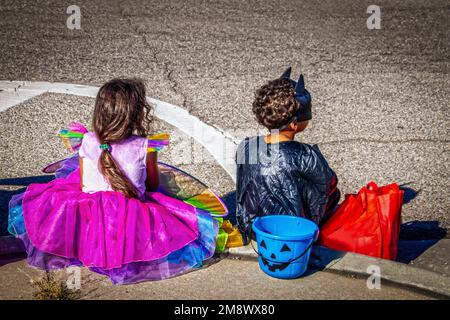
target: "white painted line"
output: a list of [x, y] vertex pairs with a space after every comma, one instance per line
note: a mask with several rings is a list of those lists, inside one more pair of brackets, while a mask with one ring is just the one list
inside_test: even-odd
[[[178, 106], [148, 97], [149, 101], [155, 106], [155, 116], [164, 121], [172, 125], [197, 141], [206, 148], [235, 182], [236, 168], [234, 158], [236, 147], [233, 137], [226, 137], [218, 130], [200, 120], [199, 118], [192, 115], [186, 110]], [[95, 98], [98, 91], [99, 87], [65, 83], [37, 82], [13, 81], [0, 81], [0, 112], [41, 94], [46, 92], [90, 97]]]
[[[1, 112], [15, 105], [23, 102], [29, 99], [39, 95], [45, 92], [41, 89], [31, 88], [27, 88], [28, 83], [23, 81], [2, 81], [0, 85], [0, 112]], [[26, 88], [26, 91], [21, 89]]]
[[0, 81], [0, 112], [4, 111], [7, 109], [34, 97], [46, 92], [67, 94], [91, 97], [95, 98], [96, 95], [99, 88], [94, 86], [88, 86], [82, 85], [61, 83], [39, 82], [15, 81]]

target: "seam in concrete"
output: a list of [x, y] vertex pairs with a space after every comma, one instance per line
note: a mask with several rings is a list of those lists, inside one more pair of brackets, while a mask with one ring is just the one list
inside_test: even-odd
[[[319, 246], [314, 246], [311, 258], [311, 267], [315, 269], [320, 269], [326, 272], [351, 274], [367, 278], [372, 274], [367, 271], [370, 266], [376, 266], [380, 268], [380, 277], [382, 281], [398, 285], [406, 288], [415, 289], [435, 295], [450, 298], [450, 279], [437, 273], [388, 260], [376, 258], [358, 254], [333, 250]], [[235, 257], [253, 260], [257, 260], [258, 257], [250, 245], [244, 247], [232, 248], [227, 249], [228, 257]]]

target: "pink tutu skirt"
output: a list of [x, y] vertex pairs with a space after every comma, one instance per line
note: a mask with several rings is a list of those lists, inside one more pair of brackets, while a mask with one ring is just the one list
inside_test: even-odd
[[80, 187], [79, 170], [77, 169], [66, 177], [57, 179], [45, 184], [31, 184], [23, 194], [17, 195], [10, 201], [9, 231], [23, 240], [28, 254], [28, 262], [33, 266], [47, 270], [74, 265], [82, 265], [88, 267], [93, 271], [109, 276], [113, 283], [123, 284], [149, 280], [158, 280], [174, 276], [199, 266], [214, 254], [218, 227], [217, 221], [207, 213], [177, 199], [169, 197], [159, 192], [145, 193], [145, 200], [131, 199], [118, 192], [104, 191], [89, 194], [82, 192]]

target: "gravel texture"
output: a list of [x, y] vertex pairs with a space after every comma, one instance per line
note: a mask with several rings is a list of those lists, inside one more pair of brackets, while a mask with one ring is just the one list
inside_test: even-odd
[[[250, 109], [254, 90], [267, 80], [278, 76], [287, 65], [292, 65], [294, 74], [304, 72], [307, 86], [312, 94], [314, 119], [299, 140], [311, 143], [318, 143], [340, 178], [340, 184], [343, 192], [355, 192], [370, 179], [382, 184], [395, 181], [401, 183], [411, 182], [410, 188], [420, 193], [403, 208], [404, 220], [438, 221], [441, 227], [449, 228], [450, 191], [449, 184], [450, 143], [449, 98], [450, 98], [448, 1], [379, 1], [382, 17], [380, 30], [369, 30], [366, 25], [368, 1], [259, 1], [105, 1], [76, 1], [81, 10], [81, 30], [69, 30], [66, 26], [66, 7], [73, 3], [48, 1], [2, 1], [0, 6], [0, 76], [6, 80], [30, 80], [57, 81], [99, 85], [112, 77], [135, 76], [145, 79], [151, 96], [186, 108], [206, 122], [241, 138], [259, 132]], [[42, 165], [63, 155], [62, 149], [53, 134], [70, 120], [89, 121], [92, 100], [60, 95], [47, 95], [35, 99], [0, 114], [2, 136], [0, 140], [0, 178], [8, 178], [39, 175]], [[211, 163], [207, 165], [189, 164], [188, 157], [181, 153], [169, 151], [175, 164], [181, 164], [225, 194], [234, 188], [220, 167]], [[173, 150], [188, 138], [174, 134]]]

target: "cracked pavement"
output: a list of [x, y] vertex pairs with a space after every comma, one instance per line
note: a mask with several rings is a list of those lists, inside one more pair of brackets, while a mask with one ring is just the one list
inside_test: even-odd
[[[368, 1], [269, 1], [146, 1], [79, 1], [75, 3], [47, 1], [0, 1], [0, 75], [3, 80], [30, 80], [53, 81], [98, 85], [114, 77], [140, 77], [146, 81], [149, 95], [183, 107], [207, 123], [238, 140], [259, 130], [251, 112], [253, 91], [267, 80], [278, 76], [288, 65], [292, 65], [294, 74], [302, 71], [313, 98], [313, 121], [299, 139], [309, 143], [318, 143], [340, 179], [340, 187], [344, 193], [354, 192], [371, 180], [383, 185], [391, 182], [410, 183], [410, 196], [420, 191], [403, 209], [404, 221], [438, 221], [441, 227], [449, 228], [450, 192], [449, 49], [449, 7], [447, 1], [379, 1], [382, 17], [380, 30], [368, 30], [366, 25]], [[45, 95], [0, 113], [0, 167], [0, 179], [39, 174], [41, 165], [61, 155], [60, 146], [50, 139], [59, 127], [72, 120], [88, 121], [92, 100], [58, 95]], [[203, 151], [196, 143], [177, 133], [174, 128], [166, 128], [177, 137], [170, 153], [162, 156], [204, 180], [225, 195], [233, 190], [233, 184], [220, 167], [211, 162], [206, 165], [187, 163], [187, 159]], [[81, 9], [81, 30], [69, 30], [66, 26], [66, 7], [76, 3]], [[183, 140], [194, 146], [193, 154], [187, 155], [182, 147], [177, 147]], [[29, 153], [37, 144], [41, 151]]]

